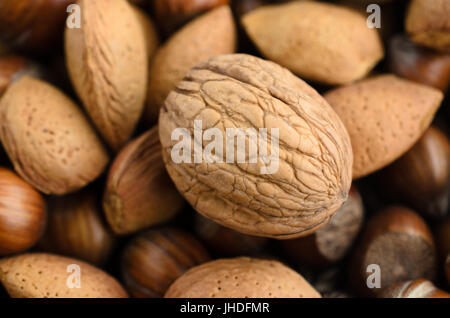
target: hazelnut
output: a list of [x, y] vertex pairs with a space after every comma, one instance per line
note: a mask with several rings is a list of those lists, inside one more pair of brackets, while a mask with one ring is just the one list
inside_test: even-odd
[[417, 279], [419, 280], [402, 282], [395, 283], [388, 287], [382, 290], [378, 295], [379, 298], [450, 298], [450, 294], [437, 288], [432, 282], [424, 279]]
[[192, 267], [204, 263], [210, 259], [207, 252], [196, 238], [180, 229], [172, 228], [164, 228], [162, 229], [149, 230], [136, 236], [126, 247], [122, 256], [122, 274], [123, 280], [129, 291], [135, 297], [162, 297], [171, 284], [186, 271]]
[[39, 243], [39, 246], [43, 251], [61, 254], [84, 260], [91, 263], [100, 265], [104, 263], [107, 259], [115, 245], [115, 239], [104, 220], [99, 201], [98, 201], [94, 192], [85, 190], [81, 192], [61, 197], [50, 197], [48, 200], [48, 223], [47, 228], [43, 237]]
[[267, 244], [268, 240], [267, 238], [252, 236], [243, 234], [223, 226], [199, 214], [195, 215], [195, 226], [196, 232], [200, 239], [215, 253], [225, 256], [235, 256], [254, 255], [260, 253], [265, 245]]
[[37, 242], [44, 230], [46, 222], [46, 205], [44, 199], [39, 192], [38, 192], [14, 173], [8, 169], [0, 168], [0, 256], [21, 252], [30, 248]]
[[174, 186], [167, 173], [162, 159], [161, 150], [158, 134], [158, 128], [154, 127], [125, 146], [117, 156], [110, 168], [106, 184], [106, 188], [103, 200], [103, 206], [108, 223], [116, 234], [129, 234], [144, 228], [166, 222], [175, 216], [182, 208], [185, 202]]
[[384, 288], [394, 283], [409, 280], [413, 280], [421, 278], [432, 279], [436, 276], [437, 262], [435, 247], [432, 235], [427, 225], [421, 217], [413, 211], [403, 207], [388, 207], [374, 215], [368, 222], [352, 260], [349, 273], [353, 287], [363, 295], [373, 295], [380, 289], [368, 287], [367, 280], [372, 272], [368, 272], [370, 264], [379, 266], [379, 278], [380, 288]]
[[431, 217], [438, 218], [446, 215], [450, 205], [450, 143], [446, 136], [436, 128], [430, 127], [413, 147], [401, 157], [381, 172], [378, 177], [379, 182], [383, 192], [394, 198], [402, 200], [413, 207], [419, 212]]
[[340, 260], [348, 253], [354, 242], [362, 226], [364, 215], [364, 209], [360, 194], [353, 185], [346, 201], [338, 211], [333, 216], [329, 222], [310, 235], [292, 240], [286, 240], [281, 242], [283, 248], [289, 257], [299, 263], [305, 263], [317, 266], [327, 266]]
[[391, 72], [401, 77], [439, 89], [444, 92], [446, 91], [450, 81], [450, 54], [440, 53], [420, 46], [411, 41], [405, 35], [397, 35], [390, 40], [388, 65]]

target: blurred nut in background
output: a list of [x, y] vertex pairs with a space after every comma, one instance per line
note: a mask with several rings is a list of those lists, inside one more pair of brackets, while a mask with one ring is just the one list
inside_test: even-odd
[[197, 15], [214, 8], [228, 4], [231, 0], [152, 0], [153, 4], [153, 11], [156, 17], [156, 21], [161, 29], [165, 34], [169, 34], [186, 22]]
[[11, 171], [4, 168], [0, 168], [0, 256], [21, 252], [27, 250], [37, 242], [44, 230], [46, 222], [46, 204], [44, 199], [39, 192], [34, 189], [27, 183]]
[[45, 73], [41, 66], [23, 57], [17, 56], [0, 56], [0, 98], [4, 93], [9, 86], [11, 84], [21, 78], [22, 76], [27, 75], [39, 78], [43, 78]]
[[263, 247], [267, 244], [268, 240], [267, 238], [252, 236], [243, 234], [223, 226], [197, 213], [196, 212], [195, 221], [195, 226], [196, 232], [200, 239], [213, 251], [219, 255], [228, 256], [233, 256], [254, 255], [262, 251]]
[[437, 52], [420, 46], [416, 44], [403, 35], [397, 35], [390, 40], [389, 55], [388, 62], [390, 71], [399, 76], [420, 83], [437, 88], [444, 92], [447, 90], [450, 80], [450, 54]]
[[19, 175], [36, 188], [47, 194], [63, 194], [75, 191], [85, 186], [99, 176], [104, 170], [109, 159], [107, 152], [90, 123], [78, 106], [63, 93], [51, 85], [40, 80], [25, 76], [10, 86], [0, 101], [0, 115], [2, 119], [0, 123], [0, 137], [4, 148]]
[[450, 2], [447, 0], [411, 0], [407, 14], [405, 24], [405, 28], [413, 40], [417, 43], [439, 50], [450, 53]]
[[154, 127], [125, 146], [117, 156], [112, 165], [108, 174], [105, 193], [103, 199], [103, 206], [108, 223], [116, 234], [129, 234], [144, 228], [166, 222], [175, 216], [182, 208], [185, 201], [176, 189], [169, 177], [164, 166], [158, 134], [158, 127]]
[[450, 205], [450, 143], [446, 136], [436, 128], [430, 127], [414, 146], [400, 158], [381, 172], [378, 178], [381, 190], [388, 196], [401, 200], [410, 205], [420, 213], [430, 217], [439, 218], [446, 215], [449, 209]]
[[348, 252], [352, 246], [362, 226], [364, 215], [364, 209], [361, 197], [357, 189], [352, 186], [347, 200], [331, 219], [328, 223], [309, 236], [299, 238], [291, 240], [286, 240], [281, 242], [283, 248], [289, 258], [299, 263], [305, 263], [318, 266], [325, 266], [336, 262], [342, 259]]
[[393, 283], [424, 278], [432, 280], [436, 277], [437, 269], [437, 259], [433, 237], [427, 225], [419, 215], [411, 210], [401, 207], [389, 207], [379, 212], [369, 220], [352, 260], [349, 273], [353, 287], [362, 295], [373, 295], [380, 290], [376, 288], [370, 289], [367, 284], [368, 277], [372, 272], [367, 272], [369, 265], [374, 264], [380, 267], [380, 287], [385, 288]]
[[424, 279], [418, 279], [420, 280], [395, 283], [388, 287], [382, 290], [378, 295], [379, 298], [450, 298], [450, 294], [435, 287], [432, 282]]
[[136, 236], [126, 247], [122, 256], [122, 274], [123, 280], [130, 293], [135, 297], [162, 297], [171, 284], [186, 271], [192, 267], [203, 263], [209, 260], [209, 256], [207, 252], [201, 244], [196, 238], [180, 229], [172, 228], [164, 228], [162, 229], [149, 230]]
[[48, 219], [47, 228], [43, 237], [39, 243], [39, 248], [45, 251], [65, 255], [84, 260], [93, 264], [102, 265], [107, 259], [114, 247], [115, 239], [106, 223], [105, 223], [99, 202], [96, 197], [95, 192], [86, 190], [75, 194], [58, 197], [52, 197], [48, 199]]
[[0, 40], [7, 42], [13, 48], [25, 51], [32, 54], [49, 54], [58, 48], [58, 44], [62, 43], [62, 38], [67, 12], [66, 11], [67, 6], [77, 1], [74, 0], [2, 0], [0, 3]]

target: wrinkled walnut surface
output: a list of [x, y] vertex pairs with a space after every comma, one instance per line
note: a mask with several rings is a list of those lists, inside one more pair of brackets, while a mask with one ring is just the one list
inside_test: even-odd
[[[221, 224], [247, 234], [285, 239], [306, 235], [326, 223], [347, 198], [351, 182], [352, 152], [349, 137], [340, 119], [323, 98], [311, 87], [277, 64], [248, 55], [236, 54], [215, 57], [194, 67], [169, 95], [160, 115], [160, 137], [163, 148], [163, 156], [169, 173], [179, 190], [197, 211]], [[261, 160], [257, 164], [241, 163], [187, 163], [175, 164], [171, 158], [171, 149], [179, 140], [171, 141], [171, 133], [176, 127], [188, 128], [193, 137], [193, 126], [196, 119], [203, 120], [203, 129], [215, 127], [221, 130], [224, 136], [226, 127], [255, 128], [279, 128], [279, 170], [273, 174], [260, 174]]]

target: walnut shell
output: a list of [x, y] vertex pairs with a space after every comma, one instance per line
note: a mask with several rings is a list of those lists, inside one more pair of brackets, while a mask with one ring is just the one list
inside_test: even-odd
[[[43, 253], [33, 253], [0, 259], [0, 281], [3, 285], [11, 297], [16, 298], [124, 298], [128, 297], [126, 292], [116, 279], [98, 268], [76, 259]], [[71, 269], [70, 265], [79, 265], [80, 288], [70, 288], [69, 282], [76, 284], [75, 276], [70, 276], [77, 273]]]
[[104, 170], [108, 161], [108, 153], [83, 113], [69, 98], [56, 88], [40, 80], [25, 76], [10, 86], [0, 102], [0, 138], [4, 147], [18, 174], [36, 188], [47, 194], [63, 194], [74, 191], [83, 187], [98, 177]]
[[393, 75], [381, 75], [335, 89], [324, 95], [326, 99], [338, 114], [344, 123], [350, 135], [354, 155], [353, 174], [354, 179], [368, 175], [388, 165], [408, 151], [423, 134], [430, 125], [443, 98], [443, 93], [436, 89], [399, 78]]
[[243, 257], [242, 258], [226, 259], [221, 259], [209, 262], [193, 268], [189, 270], [172, 284], [164, 296], [167, 298], [284, 298], [320, 298], [320, 294], [299, 274], [288, 267], [277, 261]]
[[405, 21], [406, 29], [413, 41], [419, 44], [450, 53], [450, 1], [446, 0], [412, 0], [409, 7]]
[[157, 121], [160, 109], [163, 105], [166, 98], [170, 91], [174, 89], [176, 84], [181, 81], [188, 71], [198, 63], [211, 57], [218, 55], [231, 53], [235, 52], [236, 40], [235, 27], [231, 11], [228, 6], [223, 6], [203, 15], [188, 24], [169, 39], [157, 52], [151, 64], [150, 69], [147, 106], [145, 116], [148, 122], [153, 122]]
[[[274, 63], [244, 54], [217, 56], [194, 67], [169, 95], [161, 112], [159, 124], [160, 139], [163, 147], [163, 157], [170, 176], [179, 190], [197, 211], [223, 225], [247, 234], [285, 239], [308, 234], [327, 222], [347, 198], [351, 180], [352, 152], [349, 137], [340, 119], [327, 103], [314, 89], [285, 69]], [[171, 153], [178, 140], [172, 140], [171, 135], [175, 128], [184, 128], [192, 135], [194, 128], [194, 120], [203, 120], [203, 129], [214, 127], [218, 129], [222, 136], [226, 136], [226, 128], [244, 128], [265, 129], [270, 133], [277, 128], [279, 133], [279, 153], [278, 167], [263, 175], [261, 169], [270, 167], [258, 158], [255, 162], [234, 163], [218, 162], [208, 163], [204, 160], [200, 163], [175, 163], [171, 158]], [[226, 153], [227, 148], [225, 139], [222, 154]], [[273, 147], [268, 141], [268, 149]]]
[[249, 13], [243, 17], [242, 22], [248, 34], [264, 56], [303, 77], [312, 80], [328, 84], [344, 84], [365, 77], [384, 55], [381, 40], [376, 30], [367, 27], [366, 18], [358, 12], [344, 6], [338, 6], [333, 4], [308, 1], [295, 1], [281, 5], [264, 6]]
[[82, 28], [66, 28], [65, 37], [65, 45], [66, 61], [71, 80], [89, 115], [107, 143], [116, 150], [124, 144], [132, 134], [143, 110], [146, 94], [148, 75], [148, 45], [142, 23], [132, 6], [126, 0], [78, 0], [82, 14]]

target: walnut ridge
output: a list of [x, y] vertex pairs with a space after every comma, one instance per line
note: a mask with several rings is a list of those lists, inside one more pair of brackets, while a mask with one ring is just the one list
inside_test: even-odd
[[[308, 234], [327, 222], [347, 198], [351, 182], [352, 154], [349, 136], [337, 115], [320, 95], [307, 84], [277, 64], [244, 54], [216, 56], [194, 67], [169, 95], [160, 114], [159, 130], [163, 151], [163, 158], [170, 175], [178, 189], [198, 212], [225, 226], [247, 234], [285, 239]], [[279, 168], [275, 174], [259, 174], [263, 162], [251, 163], [187, 163], [175, 164], [171, 158], [171, 150], [176, 142], [171, 139], [172, 130], [181, 127], [193, 130], [194, 120], [202, 119], [204, 129], [214, 127], [225, 133], [226, 128], [279, 128]]]

